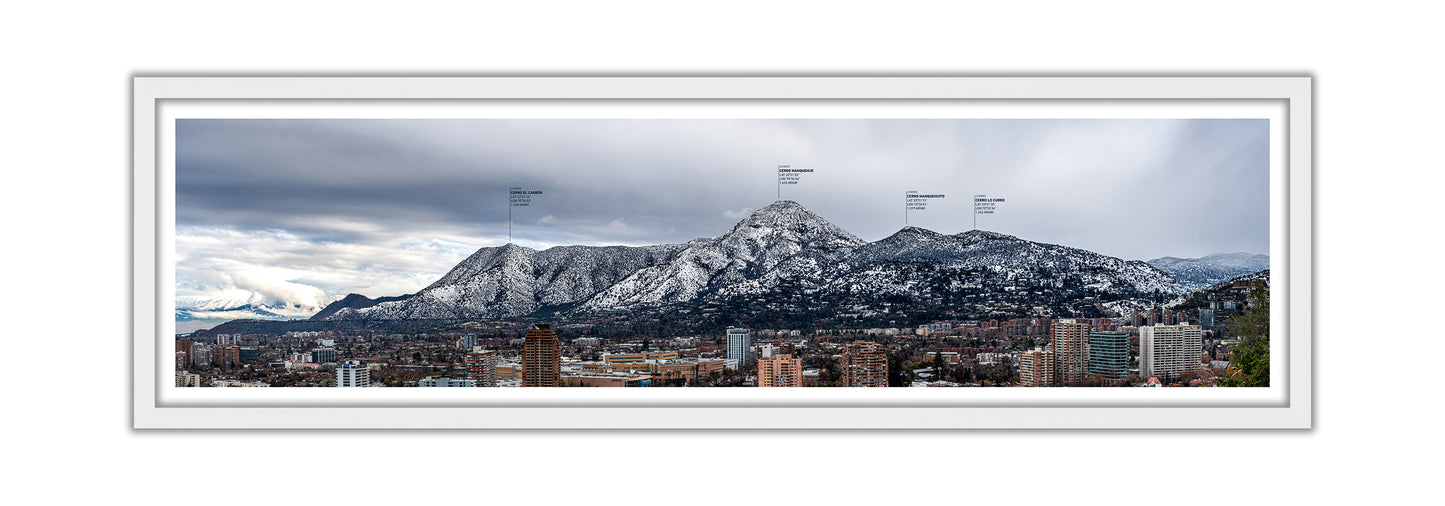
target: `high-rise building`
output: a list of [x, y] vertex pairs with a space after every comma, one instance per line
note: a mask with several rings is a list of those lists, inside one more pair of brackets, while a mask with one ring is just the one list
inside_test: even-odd
[[475, 346], [465, 357], [465, 363], [468, 379], [473, 380], [476, 387], [494, 387], [498, 384], [496, 370], [499, 356], [495, 350], [487, 350]]
[[347, 361], [337, 365], [336, 370], [336, 387], [369, 387], [370, 377], [370, 372], [367, 365], [359, 361]]
[[744, 328], [727, 328], [727, 358], [737, 360], [740, 367], [752, 362], [751, 345], [751, 335], [749, 330]]
[[230, 369], [240, 365], [240, 347], [236, 345], [225, 345], [212, 347], [212, 357], [213, 365], [222, 369]]
[[212, 350], [211, 346], [200, 342], [196, 342], [191, 345], [191, 352], [189, 360], [192, 367], [201, 368], [209, 368], [211, 363]]
[[1200, 356], [1202, 348], [1202, 328], [1198, 325], [1154, 325], [1140, 328], [1140, 370], [1143, 377], [1156, 377], [1166, 382], [1178, 379], [1182, 373], [1200, 368]]
[[192, 342], [188, 340], [179, 340], [174, 342], [177, 355], [177, 368], [191, 367], [192, 363]]
[[336, 362], [337, 358], [336, 350], [331, 348], [316, 348], [311, 351], [311, 361], [317, 363], [321, 363]]
[[258, 362], [260, 359], [260, 351], [259, 347], [253, 346], [245, 346], [238, 349], [238, 359], [242, 362]]
[[1215, 309], [1201, 308], [1199, 311], [1200, 323], [1201, 327], [1207, 329], [1213, 328], [1215, 325]]
[[778, 354], [758, 361], [758, 387], [802, 387], [802, 360], [786, 354]]
[[1128, 373], [1129, 357], [1129, 340], [1127, 332], [1117, 331], [1097, 331], [1089, 333], [1087, 345], [1088, 369], [1088, 374], [1097, 374], [1105, 378], [1112, 379], [1124, 378]]
[[477, 334], [469, 333], [458, 340], [458, 347], [463, 350], [471, 350], [476, 347], [479, 341]]
[[1036, 347], [1034, 350], [1021, 352], [1019, 358], [1019, 370], [1023, 386], [1034, 387], [1051, 386], [1053, 382], [1054, 364], [1054, 351]]
[[1070, 385], [1082, 382], [1087, 375], [1088, 361], [1088, 355], [1087, 340], [1090, 327], [1087, 323], [1079, 323], [1072, 319], [1062, 319], [1054, 324], [1052, 336], [1052, 348], [1054, 355], [1055, 370], [1053, 379], [1056, 385]]
[[560, 352], [559, 345], [555, 331], [551, 329], [549, 324], [536, 324], [535, 328], [528, 330], [523, 345], [523, 387], [555, 387], [560, 386]]
[[850, 387], [888, 387], [888, 363], [886, 354], [883, 346], [877, 343], [862, 341], [856, 341], [845, 346], [841, 362], [842, 385]]

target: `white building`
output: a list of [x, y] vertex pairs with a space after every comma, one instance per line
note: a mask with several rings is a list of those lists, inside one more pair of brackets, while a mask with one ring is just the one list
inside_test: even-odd
[[976, 354], [976, 358], [979, 365], [991, 365], [1002, 364], [1012, 360], [1012, 356], [1008, 353], [999, 353], [984, 352]]
[[751, 349], [751, 335], [748, 329], [742, 328], [729, 328], [727, 331], [727, 358], [731, 360], [737, 360], [739, 364], [746, 364], [752, 362]]
[[678, 337], [673, 340], [673, 346], [681, 348], [689, 348], [698, 346], [698, 339], [695, 337]]
[[418, 386], [423, 387], [476, 387], [476, 381], [468, 379], [452, 379], [444, 377], [438, 378], [428, 377], [418, 381]]
[[586, 337], [582, 338], [577, 338], [572, 341], [575, 346], [588, 347], [594, 347], [600, 344], [600, 339], [593, 337]]
[[175, 386], [180, 387], [201, 387], [199, 375], [182, 371], [177, 371], [175, 374]]
[[248, 382], [244, 382], [239, 380], [229, 379], [218, 379], [211, 382], [212, 387], [257, 387], [266, 388], [271, 386], [266, 383], [258, 381]]
[[758, 347], [758, 358], [771, 358], [779, 350], [771, 344], [763, 344]]
[[1178, 379], [1183, 372], [1200, 369], [1200, 356], [1202, 349], [1202, 327], [1198, 325], [1184, 325], [1157, 325], [1140, 327], [1140, 374], [1144, 377], [1156, 377], [1166, 382]]
[[205, 369], [210, 366], [212, 354], [212, 347], [203, 343], [192, 343], [191, 350], [191, 354], [189, 359], [193, 367]]
[[357, 361], [348, 361], [337, 365], [336, 370], [336, 387], [368, 387], [370, 382], [370, 370], [367, 365]]

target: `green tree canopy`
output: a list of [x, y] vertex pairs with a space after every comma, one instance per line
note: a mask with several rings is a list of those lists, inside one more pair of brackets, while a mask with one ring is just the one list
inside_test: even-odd
[[1269, 327], [1270, 321], [1269, 288], [1262, 283], [1251, 290], [1249, 307], [1244, 314], [1232, 321], [1229, 327], [1230, 333], [1240, 337], [1240, 342], [1230, 348], [1230, 367], [1220, 385], [1230, 387], [1268, 387], [1270, 380], [1270, 348]]

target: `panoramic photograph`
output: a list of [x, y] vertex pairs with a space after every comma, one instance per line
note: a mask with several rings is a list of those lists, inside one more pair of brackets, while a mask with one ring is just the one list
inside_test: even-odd
[[746, 387], [1044, 387], [1270, 387], [1270, 124], [1268, 119], [177, 119], [175, 125], [174, 323], [175, 387]]

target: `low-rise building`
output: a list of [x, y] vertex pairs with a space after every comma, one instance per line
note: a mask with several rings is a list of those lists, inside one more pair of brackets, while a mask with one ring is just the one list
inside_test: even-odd
[[175, 374], [175, 386], [180, 387], [200, 387], [201, 383], [199, 375], [182, 371], [177, 371]]
[[418, 387], [436, 388], [437, 387], [443, 388], [450, 387], [465, 387], [469, 388], [477, 386], [477, 381], [469, 379], [452, 379], [444, 377], [435, 378], [433, 377], [428, 377], [418, 381]]
[[649, 374], [617, 373], [594, 373], [563, 371], [561, 375], [562, 386], [571, 387], [650, 387], [653, 376]]
[[249, 382], [244, 382], [239, 380], [229, 379], [218, 379], [211, 382], [211, 387], [263, 387], [261, 388], [270, 387], [270, 385], [264, 382], [257, 381]]

